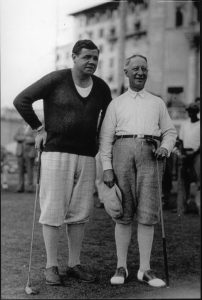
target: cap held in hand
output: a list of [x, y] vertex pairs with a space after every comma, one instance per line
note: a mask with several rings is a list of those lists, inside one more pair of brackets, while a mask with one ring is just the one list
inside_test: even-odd
[[118, 186], [115, 184], [110, 188], [105, 184], [104, 183], [103, 192], [103, 200], [105, 209], [108, 214], [113, 218], [119, 218], [123, 215], [122, 200], [122, 195], [120, 190]]

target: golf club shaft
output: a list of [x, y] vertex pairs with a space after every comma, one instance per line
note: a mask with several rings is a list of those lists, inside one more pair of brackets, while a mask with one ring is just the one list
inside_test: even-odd
[[165, 234], [164, 223], [163, 214], [162, 199], [161, 186], [160, 182], [159, 169], [158, 159], [156, 159], [157, 167], [157, 175], [158, 183], [159, 199], [160, 211], [161, 225], [162, 231], [163, 249], [164, 261], [165, 271], [166, 281], [166, 285], [169, 286], [169, 280], [168, 267], [167, 258], [166, 241]]
[[30, 276], [31, 266], [32, 254], [33, 244], [34, 230], [35, 224], [36, 210], [36, 206], [39, 194], [39, 186], [40, 176], [41, 158], [41, 151], [39, 151], [38, 154], [38, 163], [37, 174], [36, 191], [35, 195], [34, 210], [33, 216], [32, 233], [31, 238], [30, 251], [29, 264], [28, 273], [27, 286], [31, 285], [30, 284]]

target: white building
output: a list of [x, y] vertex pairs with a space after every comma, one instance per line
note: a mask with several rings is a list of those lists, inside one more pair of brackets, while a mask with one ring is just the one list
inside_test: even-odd
[[72, 57], [71, 58], [73, 44], [71, 43], [69, 43], [64, 45], [58, 46], [56, 46], [56, 70], [58, 70], [67, 68], [71, 68], [73, 64]]
[[[109, 84], [114, 98], [116, 96], [128, 86], [128, 82], [124, 75], [123, 68], [125, 58], [135, 53], [140, 53], [147, 56], [149, 67], [149, 73], [146, 88], [150, 91], [160, 96], [171, 105], [170, 112], [174, 119], [183, 118], [183, 104], [187, 104], [195, 100], [200, 94], [199, 61], [200, 51], [199, 41], [200, 37], [199, 24], [199, 2], [195, 1], [185, 1], [130, 0], [126, 1], [111, 1], [88, 8], [80, 10], [71, 14], [74, 18], [75, 22], [75, 26], [74, 41], [81, 39], [92, 39], [95, 44], [99, 47], [100, 51], [99, 63], [96, 75], [100, 76]], [[71, 47], [57, 47], [57, 55], [60, 51], [60, 56], [57, 61], [56, 66], [64, 65], [61, 60], [67, 61], [71, 56]]]

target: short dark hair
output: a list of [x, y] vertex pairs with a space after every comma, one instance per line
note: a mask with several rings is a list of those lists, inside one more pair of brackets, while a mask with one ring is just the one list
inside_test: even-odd
[[199, 108], [197, 104], [194, 102], [191, 103], [185, 108], [187, 112], [188, 111], [189, 113], [189, 111], [193, 112], [197, 114], [199, 112]]
[[72, 52], [73, 53], [77, 55], [79, 55], [82, 49], [84, 48], [92, 50], [94, 50], [94, 49], [98, 51], [99, 54], [99, 50], [97, 46], [90, 40], [85, 39], [83, 40], [78, 40], [73, 47]]

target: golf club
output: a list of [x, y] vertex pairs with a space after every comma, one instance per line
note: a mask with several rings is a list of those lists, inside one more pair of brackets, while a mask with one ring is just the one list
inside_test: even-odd
[[99, 134], [101, 125], [102, 111], [103, 110], [100, 110], [97, 122], [97, 134]]
[[29, 265], [28, 272], [28, 276], [27, 283], [25, 289], [25, 293], [29, 295], [35, 295], [39, 293], [40, 292], [36, 289], [31, 287], [30, 276], [31, 267], [32, 255], [33, 242], [34, 232], [35, 223], [36, 209], [36, 205], [38, 200], [39, 194], [40, 173], [41, 161], [41, 150], [39, 150], [38, 153], [38, 164], [37, 173], [36, 190], [34, 206], [33, 220], [32, 231], [30, 249]]
[[185, 191], [182, 176], [182, 171], [183, 157], [181, 152], [179, 152], [178, 155], [178, 177], [177, 186], [178, 190], [177, 197], [177, 212], [179, 217], [181, 217], [183, 213], [183, 206], [185, 194]]
[[167, 258], [166, 241], [165, 235], [164, 222], [163, 215], [162, 198], [161, 186], [160, 182], [159, 169], [158, 159], [156, 157], [157, 172], [158, 188], [159, 196], [160, 214], [161, 223], [162, 233], [163, 246], [164, 262], [165, 270], [166, 282], [166, 286], [169, 287], [169, 280], [168, 267]]

